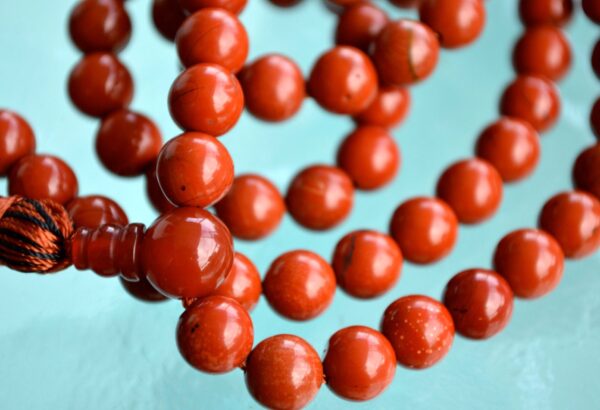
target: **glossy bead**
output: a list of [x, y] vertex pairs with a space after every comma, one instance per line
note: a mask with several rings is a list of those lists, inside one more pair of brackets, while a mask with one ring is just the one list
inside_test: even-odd
[[590, 120], [591, 128], [594, 134], [599, 141], [600, 139], [600, 98], [598, 98], [595, 102], [590, 113]]
[[417, 8], [423, 0], [390, 0], [388, 1], [397, 7], [404, 8]]
[[279, 225], [285, 213], [285, 202], [278, 190], [269, 180], [259, 175], [245, 174], [235, 178], [229, 192], [215, 206], [218, 217], [227, 225], [233, 235], [241, 239], [252, 240], [263, 238], [273, 232]]
[[390, 343], [380, 332], [364, 326], [350, 326], [336, 332], [330, 339], [323, 363], [323, 367], [328, 387], [335, 393], [345, 399], [363, 401], [372, 399], [380, 394], [387, 388], [394, 378], [396, 367], [395, 353]]
[[283, 121], [291, 117], [300, 109], [306, 95], [304, 78], [300, 69], [294, 61], [282, 55], [274, 54], [268, 54], [256, 60], [242, 70], [238, 76], [243, 90], [247, 110], [257, 118], [267, 121]]
[[206, 8], [198, 11], [187, 18], [178, 30], [175, 41], [179, 58], [184, 66], [189, 67], [201, 63], [211, 63], [218, 64], [234, 73], [240, 70], [246, 61], [249, 46], [247, 33], [244, 27], [235, 15], [223, 9], [213, 8]]
[[375, 231], [363, 230], [357, 230], [346, 235], [338, 242], [334, 251], [332, 265], [338, 285], [350, 295], [361, 298], [371, 298], [376, 297], [388, 291], [395, 285], [399, 278], [402, 270], [403, 259], [402, 254], [398, 246], [390, 236]]
[[596, 0], [582, 0], [581, 4], [584, 11], [587, 17], [593, 22], [600, 25], [600, 3]]
[[288, 211], [295, 220], [304, 227], [315, 230], [324, 230], [332, 228], [342, 222], [351, 213], [354, 197], [354, 190], [352, 181], [346, 173], [338, 168], [325, 165], [316, 165], [306, 168], [294, 177], [286, 194], [286, 203]]
[[476, 339], [486, 339], [495, 335], [505, 328], [512, 314], [513, 306], [513, 294], [509, 285], [503, 277], [492, 271], [481, 269], [470, 269], [457, 274], [448, 282], [443, 298], [444, 304], [451, 314], [457, 332], [466, 337]]
[[160, 293], [155, 289], [152, 286], [145, 278], [141, 278], [137, 281], [130, 281], [120, 277], [120, 281], [124, 289], [132, 296], [137, 299], [141, 301], [148, 302], [159, 302], [167, 300], [168, 298]]
[[113, 200], [104, 196], [98, 195], [91, 195], [76, 198], [68, 203], [66, 208], [75, 228], [84, 227], [93, 228], [97, 228], [102, 225], [107, 224], [114, 224], [124, 226], [128, 224], [128, 219], [122, 208]]
[[125, 108], [129, 105], [133, 97], [134, 86], [132, 77], [127, 69], [112, 53], [94, 53], [85, 56], [71, 71], [68, 82], [68, 91], [72, 102], [82, 113], [95, 117], [102, 117], [114, 111]]
[[560, 245], [566, 257], [571, 258], [582, 258], [596, 251], [600, 245], [600, 201], [590, 194], [580, 191], [561, 192], [549, 199], [545, 204], [540, 214], [539, 221], [539, 226], [553, 236]]
[[446, 202], [454, 211], [460, 222], [469, 224], [481, 222], [491, 217], [496, 211], [501, 203], [503, 192], [501, 176], [491, 164], [484, 160], [473, 158], [456, 162], [445, 170], [438, 181], [437, 188], [437, 196]]
[[489, 162], [499, 173], [504, 182], [516, 181], [526, 177], [534, 170], [539, 160], [540, 152], [539, 136], [536, 130], [528, 123], [517, 118], [503, 117], [485, 128], [478, 138], [475, 150], [477, 156]]
[[214, 64], [199, 64], [189, 68], [177, 77], [169, 92], [169, 110], [174, 121], [184, 130], [203, 132], [215, 136], [219, 136], [227, 132], [236, 124], [240, 117], [244, 106], [244, 97], [240, 84], [234, 75], [222, 67]]
[[540, 26], [529, 28], [517, 42], [513, 52], [513, 65], [518, 74], [537, 75], [556, 81], [562, 79], [568, 71], [571, 65], [571, 51], [568, 41], [560, 29], [552, 26]]
[[193, 13], [201, 9], [208, 8], [219, 8], [224, 9], [232, 13], [237, 14], [241, 13], [247, 3], [247, 0], [178, 0], [181, 7], [189, 13]]
[[58, 158], [50, 155], [34, 154], [24, 156], [11, 167], [8, 177], [8, 190], [10, 195], [20, 195], [32, 199], [49, 199], [64, 205], [73, 199], [78, 194], [78, 182], [75, 174], [71, 168], [65, 162]]
[[561, 106], [559, 94], [553, 83], [543, 78], [534, 76], [518, 76], [505, 90], [501, 98], [500, 105], [500, 111], [501, 115], [516, 117], [528, 122], [539, 132], [547, 131], [554, 125], [560, 114]]
[[224, 224], [210, 213], [202, 209], [185, 207], [176, 209], [159, 217], [148, 229], [145, 234], [141, 253], [142, 264], [145, 274], [152, 285], [163, 294], [175, 298], [186, 298], [203, 297], [213, 292], [223, 281], [233, 265], [233, 245], [231, 236]]
[[233, 299], [221, 296], [209, 296], [198, 301], [187, 308], [181, 316], [177, 325], [176, 339], [179, 351], [185, 360], [192, 366], [198, 370], [211, 373], [225, 373], [243, 365], [246, 358], [252, 349], [254, 337], [253, 325], [249, 315], [243, 307]]
[[292, 320], [309, 320], [321, 314], [331, 303], [335, 294], [336, 280], [335, 275], [330, 265], [318, 255], [309, 251], [297, 250], [285, 253], [277, 258], [270, 266], [263, 281], [263, 292], [270, 305], [281, 315]]
[[529, 299], [541, 297], [552, 291], [559, 283], [562, 277], [564, 268], [564, 256], [560, 246], [552, 236], [543, 231], [535, 229], [521, 229], [512, 232], [503, 237], [497, 246], [494, 255], [494, 270], [505, 278], [516, 296]]
[[411, 85], [423, 80], [431, 75], [438, 62], [440, 45], [437, 36], [427, 25], [414, 21], [401, 19], [388, 23], [380, 33], [374, 43], [372, 55], [380, 80], [385, 83], [400, 86]]
[[36, 143], [34, 133], [32, 129], [25, 119], [16, 113], [8, 110], [0, 109], [0, 176], [6, 175], [10, 169], [18, 160], [27, 155], [35, 153]]
[[308, 87], [309, 93], [317, 102], [321, 106], [328, 111], [339, 114], [356, 114], [367, 108], [375, 98], [377, 93], [377, 74], [371, 61], [367, 55], [354, 47], [344, 46], [337, 46], [322, 54], [313, 67], [309, 78]]
[[103, 51], [108, 52], [117, 52], [124, 48], [127, 44], [131, 35], [131, 22], [122, 0], [82, 0], [72, 10], [69, 21], [69, 30], [71, 38], [74, 43], [82, 52], [87, 53]]
[[595, 74], [598, 79], [600, 79], [600, 38], [596, 43], [593, 50], [591, 60], [591, 64]]
[[96, 136], [96, 152], [103, 165], [112, 172], [121, 176], [135, 176], [143, 174], [146, 168], [157, 158], [162, 146], [162, 137], [160, 131], [154, 122], [144, 115], [128, 110], [120, 110], [110, 114], [103, 119]]
[[525, 26], [550, 25], [561, 27], [568, 23], [571, 19], [574, 7], [573, 0], [519, 0], [519, 13], [521, 20]]
[[414, 263], [426, 264], [435, 262], [445, 257], [454, 247], [458, 233], [458, 223], [455, 213], [445, 202], [436, 198], [416, 197], [403, 202], [395, 211], [390, 222], [390, 233], [402, 251], [403, 257]]
[[167, 198], [162, 191], [159, 184], [156, 172], [156, 161], [153, 161], [147, 168], [145, 173], [146, 189], [147, 196], [155, 210], [160, 213], [165, 213], [177, 207], [171, 202]]
[[419, 295], [409, 295], [398, 299], [388, 306], [384, 313], [381, 325], [382, 332], [394, 348], [398, 364], [409, 368], [420, 369], [431, 367], [445, 357], [451, 347], [454, 337], [454, 325], [450, 313], [441, 303], [427, 296]]
[[293, 335], [283, 334], [270, 337], [259, 343], [252, 351], [247, 359], [245, 372], [246, 385], [252, 396], [260, 403], [267, 408], [287, 410], [298, 410], [303, 408], [311, 402], [318, 392], [323, 381], [323, 368], [318, 354], [311, 345], [299, 337]]
[[573, 169], [573, 179], [574, 183], [577, 188], [592, 194], [597, 198], [600, 199], [600, 145], [596, 144], [583, 150], [576, 159]]
[[235, 300], [250, 313], [256, 305], [262, 292], [261, 278], [255, 265], [243, 254], [236, 252], [234, 256], [233, 264], [229, 273], [223, 282], [210, 295], [218, 295], [231, 298]]
[[362, 125], [370, 125], [391, 128], [397, 126], [404, 120], [410, 109], [411, 98], [408, 89], [402, 87], [390, 86], [380, 86], [377, 95], [371, 104], [364, 110], [354, 117], [355, 121]]
[[358, 3], [350, 7], [346, 8], [339, 18], [336, 30], [335, 37], [336, 44], [352, 46], [368, 53], [372, 42], [389, 20], [386, 12], [381, 9], [374, 4], [369, 2]]
[[434, 31], [438, 33], [441, 45], [446, 48], [456, 48], [463, 47], [475, 41], [481, 34], [485, 25], [486, 16], [484, 0], [423, 0], [419, 10], [420, 20], [427, 25]]
[[345, 171], [358, 189], [371, 190], [380, 188], [391, 182], [396, 175], [400, 166], [401, 158], [400, 151], [395, 141], [386, 129], [372, 126], [361, 126], [346, 137], [338, 148], [337, 159], [338, 166]]
[[291, 7], [296, 5], [299, 4], [301, 0], [268, 0], [274, 5], [280, 7]]
[[208, 207], [220, 200], [232, 186], [234, 175], [234, 164], [226, 148], [217, 139], [206, 134], [194, 132], [186, 132], [168, 141], [161, 150], [157, 163], [157, 175], [160, 187], [168, 200], [173, 203], [180, 206], [187, 206]]
[[185, 13], [178, 3], [178, 0], [153, 0], [152, 7], [152, 16], [155, 27], [164, 38], [170, 41], [174, 41], [179, 28], [183, 23], [186, 17]]

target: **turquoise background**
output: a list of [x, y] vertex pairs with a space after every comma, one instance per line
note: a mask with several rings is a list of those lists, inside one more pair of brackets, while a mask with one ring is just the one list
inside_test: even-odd
[[[46, 276], [18, 274], [1, 268], [0, 277], [0, 409], [209, 409], [259, 408], [247, 393], [241, 371], [217, 377], [195, 372], [178, 356], [173, 330], [182, 308], [178, 302], [147, 305], [128, 297], [117, 281], [73, 270]], [[411, 371], [399, 367], [393, 384], [378, 399], [365, 403], [351, 403], [336, 397], [324, 386], [311, 408], [502, 409], [600, 409], [598, 370], [600, 366], [600, 255], [583, 260], [568, 262], [563, 281], [555, 292], [536, 302], [516, 301], [513, 319], [505, 331], [487, 342], [474, 342], [457, 337], [449, 355], [438, 365], [426, 371]], [[308, 248], [328, 258], [340, 236], [356, 228], [387, 229], [388, 219], [398, 203], [411, 196], [432, 193], [438, 175], [451, 162], [470, 155], [479, 130], [497, 117], [498, 95], [513, 76], [510, 58], [513, 43], [523, 29], [516, 18], [516, 0], [487, 1], [488, 23], [478, 43], [464, 50], [444, 53], [432, 79], [414, 88], [412, 110], [405, 124], [394, 132], [404, 157], [400, 175], [388, 188], [369, 194], [358, 193], [352, 216], [335, 230], [318, 234], [301, 229], [287, 216], [277, 233], [262, 242], [236, 244], [263, 272], [278, 254], [296, 248]], [[571, 187], [570, 171], [577, 152], [594, 141], [586, 118], [600, 87], [589, 66], [589, 53], [600, 31], [588, 22], [579, 8], [568, 32], [576, 60], [568, 77], [559, 84], [564, 104], [559, 124], [542, 138], [542, 159], [535, 173], [522, 183], [506, 186], [503, 204], [493, 219], [477, 227], [461, 227], [459, 241], [452, 255], [437, 265], [421, 267], [405, 264], [399, 284], [384, 297], [369, 301], [352, 300], [339, 290], [330, 309], [312, 322], [294, 323], [277, 316], [262, 299], [253, 314], [257, 342], [276, 333], [293, 333], [303, 337], [322, 352], [330, 335], [341, 327], [358, 324], [377, 327], [384, 308], [399, 296], [416, 292], [439, 297], [448, 278], [464, 268], [489, 266], [495, 243], [511, 229], [535, 225], [539, 209], [550, 195]], [[57, 154], [73, 166], [80, 180], [80, 194], [102, 193], [115, 198], [133, 220], [149, 224], [156, 216], [145, 198], [143, 178], [127, 179], [111, 177], [101, 166], [92, 148], [99, 121], [81, 116], [71, 105], [65, 92], [67, 75], [80, 56], [69, 41], [65, 24], [73, 1], [63, 0], [0, 1], [0, 106], [20, 111], [36, 130], [39, 152]], [[309, 163], [332, 162], [338, 142], [353, 128], [348, 118], [329, 115], [307, 100], [299, 115], [281, 125], [261, 123], [245, 114], [234, 131], [222, 138], [234, 157], [237, 172], [261, 172], [283, 189], [296, 171]], [[252, 0], [242, 16], [251, 38], [251, 59], [267, 52], [280, 52], [297, 59], [306, 74], [317, 56], [331, 45], [335, 19], [318, 0], [305, 0], [301, 6], [287, 10], [274, 9], [264, 0]], [[167, 139], [179, 133], [169, 116], [166, 104], [167, 90], [179, 70], [174, 47], [159, 37], [149, 19], [149, 0], [127, 1], [135, 25], [132, 41], [121, 56], [134, 75], [136, 88], [132, 108], [154, 117]], [[412, 14], [389, 8], [394, 17]], [[6, 192], [5, 181], [0, 181], [0, 192]]]

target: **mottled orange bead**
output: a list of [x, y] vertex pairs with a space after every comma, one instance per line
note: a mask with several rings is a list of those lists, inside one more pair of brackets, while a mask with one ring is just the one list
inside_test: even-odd
[[233, 264], [229, 273], [225, 279], [210, 295], [218, 295], [234, 299], [249, 312], [253, 310], [257, 303], [262, 292], [262, 288], [260, 275], [256, 267], [248, 257], [236, 251], [234, 258]]
[[559, 27], [563, 26], [571, 20], [574, 7], [573, 0], [519, 0], [519, 13], [522, 23], [527, 26], [548, 25], [553, 25]]
[[481, 34], [485, 25], [486, 16], [484, 0], [422, 0], [419, 11], [421, 21], [438, 33], [441, 45], [446, 48], [456, 48], [463, 47], [475, 41]]
[[515, 70], [520, 74], [542, 76], [554, 81], [558, 81], [564, 77], [568, 71], [571, 65], [571, 50], [567, 39], [560, 29], [552, 26], [538, 26], [527, 29], [523, 35], [517, 42], [514, 49], [512, 58]]
[[124, 48], [127, 44], [131, 35], [131, 22], [128, 14], [123, 4], [123, 0], [82, 0], [72, 10], [69, 20], [69, 30], [71, 38], [74, 43], [82, 52], [87, 53], [103, 51], [106, 52], [116, 52]]
[[34, 133], [27, 121], [18, 114], [8, 110], [0, 109], [0, 176], [7, 175], [11, 167], [20, 159], [35, 152], [36, 144]]
[[91, 195], [76, 198], [68, 203], [66, 209], [72, 221], [75, 228], [83, 227], [96, 228], [106, 224], [114, 224], [124, 226], [128, 224], [128, 219], [122, 208], [113, 200], [104, 196], [98, 195]]
[[404, 120], [408, 113], [410, 108], [411, 100], [410, 94], [407, 88], [392, 86], [380, 86], [377, 95], [371, 104], [364, 110], [354, 117], [355, 121], [362, 125], [370, 125], [391, 128], [397, 126]]
[[247, 4], [247, 0], [178, 0], [181, 7], [189, 13], [193, 13], [204, 8], [219, 8], [224, 9], [232, 13], [237, 14], [241, 13]]
[[386, 12], [381, 9], [374, 4], [369, 2], [359, 2], [345, 9], [339, 18], [335, 34], [335, 38], [336, 44], [352, 46], [360, 49], [368, 53], [372, 42], [389, 20]]
[[154, 25], [158, 31], [166, 40], [173, 41], [175, 40], [176, 34], [179, 28], [183, 23], [186, 17], [186, 13], [182, 9], [177, 0], [153, 0], [152, 7], [152, 16]]
[[597, 198], [600, 199], [600, 144], [596, 144], [583, 150], [576, 159], [573, 169], [573, 174], [572, 174], [574, 183], [577, 188], [592, 194]]

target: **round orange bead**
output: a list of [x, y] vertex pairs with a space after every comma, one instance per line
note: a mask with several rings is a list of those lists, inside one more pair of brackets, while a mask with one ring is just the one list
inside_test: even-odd
[[354, 117], [356, 122], [363, 125], [370, 125], [391, 128], [400, 124], [404, 119], [408, 113], [411, 101], [410, 94], [407, 88], [392, 86], [380, 86], [376, 97], [370, 105], [364, 110]]
[[96, 228], [106, 224], [114, 224], [124, 226], [128, 224], [128, 219], [122, 208], [113, 200], [104, 196], [98, 195], [91, 195], [76, 198], [68, 203], [66, 209], [72, 221], [75, 228], [83, 227], [92, 228]]
[[14, 164], [20, 159], [35, 152], [36, 144], [34, 133], [28, 122], [18, 114], [8, 110], [0, 109], [0, 176], [6, 175]]
[[549, 79], [555, 81], [562, 79], [568, 71], [571, 65], [571, 51], [568, 41], [560, 29], [552, 26], [536, 26], [528, 29], [518, 41], [515, 46], [513, 53], [513, 64], [515, 69], [519, 74], [534, 75], [538, 75]]
[[281, 7], [291, 7], [296, 5], [300, 3], [301, 0], [270, 0], [271, 3], [276, 6]]
[[527, 26], [548, 25], [554, 25], [560, 27], [568, 23], [571, 19], [574, 7], [573, 0], [519, 0], [519, 13], [522, 23]]
[[179, 28], [183, 23], [186, 17], [185, 13], [180, 6], [177, 0], [153, 0], [152, 7], [152, 16], [155, 27], [164, 38], [170, 41], [174, 41]]
[[193, 13], [201, 9], [208, 8], [219, 8], [224, 9], [232, 13], [237, 14], [241, 13], [247, 3], [247, 0], [179, 0], [180, 6], [189, 13]]
[[592, 194], [597, 198], [600, 199], [600, 143], [587, 148], [578, 155], [573, 168], [573, 180], [576, 187]]
[[127, 280], [122, 277], [119, 277], [121, 283], [125, 290], [132, 296], [137, 299], [141, 301], [148, 302], [160, 302], [169, 299], [156, 290], [152, 286], [145, 278], [141, 278], [137, 281], [131, 281]]
[[600, 38], [596, 43], [593, 50], [591, 60], [591, 64], [597, 78], [600, 79]]
[[600, 3], [596, 0], [582, 0], [581, 4], [584, 11], [588, 18], [593, 22], [600, 25]]
[[375, 5], [369, 2], [358, 3], [349, 7], [340, 15], [337, 26], [335, 36], [336, 45], [346, 45], [355, 47], [365, 52], [369, 52], [370, 45], [389, 20], [387, 14], [381, 9]]
[[600, 140], [600, 98], [598, 98], [592, 107], [590, 114], [590, 124], [593, 132], [596, 137], [596, 138]]
[[234, 299], [249, 312], [256, 306], [262, 292], [261, 278], [257, 269], [250, 259], [238, 252], [235, 252], [232, 268], [223, 282], [216, 289], [212, 294], [227, 297]]
[[388, 1], [397, 7], [404, 8], [417, 8], [423, 0], [390, 0]]
[[420, 19], [432, 29], [439, 34], [440, 42], [443, 47], [448, 48], [456, 48], [465, 46], [475, 41], [481, 34], [485, 25], [486, 15], [485, 8], [483, 0], [422, 0], [420, 8]]
[[159, 184], [156, 172], [156, 161], [154, 161], [147, 167], [145, 175], [147, 196], [155, 210], [160, 213], [165, 213], [175, 208], [176, 206], [168, 200], [168, 199], [162, 191]]

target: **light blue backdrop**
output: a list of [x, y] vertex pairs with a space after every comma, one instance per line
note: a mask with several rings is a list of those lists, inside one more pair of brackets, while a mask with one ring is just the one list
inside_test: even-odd
[[[45, 277], [15, 273], [2, 268], [0, 274], [0, 409], [230, 409], [259, 407], [246, 392], [242, 371], [215, 377], [196, 372], [180, 359], [174, 340], [174, 328], [182, 307], [176, 302], [154, 305], [141, 304], [124, 293], [117, 280], [106, 280], [89, 273], [72, 270]], [[362, 405], [343, 401], [323, 387], [311, 407], [315, 408], [498, 409], [600, 409], [598, 370], [600, 366], [600, 255], [567, 264], [563, 282], [555, 292], [538, 302], [517, 302], [512, 321], [505, 331], [489, 342], [471, 342], [458, 337], [445, 361], [427, 371], [411, 371], [399, 368], [392, 386], [377, 399]], [[432, 79], [414, 89], [411, 116], [395, 134], [404, 156], [400, 175], [390, 187], [372, 194], [358, 194], [353, 215], [336, 230], [319, 234], [302, 230], [287, 216], [278, 232], [262, 243], [237, 243], [238, 249], [250, 255], [262, 272], [279, 253], [296, 248], [309, 248], [328, 258], [338, 238], [357, 227], [385, 230], [392, 211], [405, 197], [432, 193], [438, 174], [451, 162], [470, 155], [478, 132], [497, 116], [497, 101], [502, 88], [513, 76], [510, 60], [512, 46], [522, 29], [516, 17], [516, 0], [486, 1], [489, 22], [479, 42], [465, 50], [444, 53]], [[501, 235], [515, 228], [534, 225], [541, 205], [551, 194], [570, 187], [570, 170], [578, 151], [594, 141], [587, 122], [589, 108], [600, 88], [589, 67], [589, 53], [600, 32], [579, 11], [567, 31], [576, 56], [572, 72], [560, 85], [564, 107], [559, 125], [543, 136], [541, 163], [532, 178], [507, 188], [501, 209], [491, 221], [473, 228], [462, 227], [458, 245], [451, 256], [435, 266], [418, 267], [406, 264], [399, 284], [383, 298], [360, 302], [338, 292], [331, 308], [315, 321], [294, 324], [275, 315], [263, 299], [253, 314], [257, 341], [279, 332], [301, 335], [322, 352], [331, 333], [344, 326], [358, 324], [377, 327], [382, 311], [393, 299], [413, 292], [439, 297], [448, 278], [463, 268], [489, 266], [491, 253]], [[66, 20], [73, 0], [0, 0], [0, 105], [21, 112], [35, 128], [40, 152], [59, 155], [72, 165], [80, 179], [81, 194], [103, 193], [117, 199], [133, 221], [151, 222], [155, 216], [145, 198], [143, 179], [116, 179], [103, 170], [94, 154], [93, 141], [98, 122], [78, 114], [69, 102], [64, 88], [68, 72], [80, 56], [67, 37]], [[331, 162], [340, 139], [353, 127], [348, 119], [327, 114], [307, 100], [299, 116], [281, 125], [264, 124], [245, 115], [233, 132], [222, 138], [234, 157], [237, 172], [257, 171], [271, 178], [282, 190], [298, 168], [313, 162]], [[316, 0], [306, 0], [300, 7], [282, 11], [270, 7], [265, 0], [251, 0], [242, 17], [251, 37], [251, 58], [267, 52], [281, 52], [297, 59], [306, 74], [315, 58], [331, 45], [335, 18]], [[135, 24], [132, 42], [121, 55], [135, 77], [136, 92], [132, 107], [154, 117], [168, 139], [178, 133], [167, 112], [166, 95], [178, 68], [174, 47], [161, 39], [150, 24], [148, 0], [126, 2]], [[396, 18], [404, 14], [398, 10], [390, 10]], [[5, 192], [5, 181], [0, 181], [0, 192]]]

